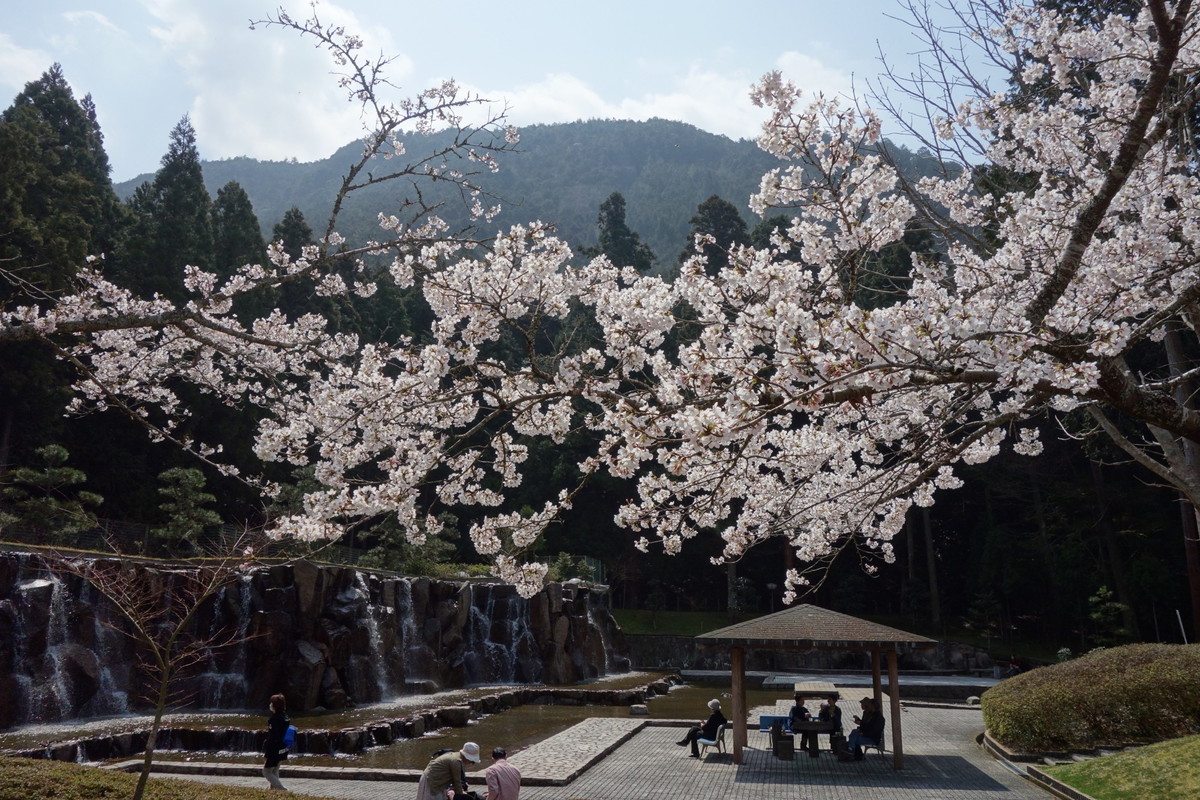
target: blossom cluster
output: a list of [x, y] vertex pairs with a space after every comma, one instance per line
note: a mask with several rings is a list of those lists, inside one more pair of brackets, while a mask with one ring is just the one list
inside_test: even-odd
[[[961, 484], [961, 466], [986, 462], [1007, 447], [1026, 456], [1041, 451], [1034, 419], [1050, 410], [1114, 411], [1174, 435], [1195, 436], [1200, 420], [1174, 405], [1171, 378], [1133, 372], [1124, 359], [1133, 347], [1161, 340], [1168, 326], [1197, 324], [1200, 188], [1190, 151], [1175, 134], [1180, 113], [1169, 87], [1191, 82], [1200, 62], [1195, 16], [1154, 0], [1139, 17], [1079, 28], [1051, 11], [1019, 5], [990, 37], [1011, 50], [1018, 79], [1055, 94], [1056, 102], [1014, 103], [1009, 95], [975, 97], [938, 125], [946, 137], [965, 129], [989, 144], [990, 165], [1023, 178], [1006, 191], [979, 193], [970, 170], [905, 185], [881, 149], [877, 115], [822, 96], [810, 99], [776, 73], [756, 85], [752, 98], [771, 112], [760, 144], [790, 164], [765, 176], [750, 206], [760, 213], [786, 209], [792, 220], [765, 248], [737, 247], [714, 275], [699, 248], [670, 282], [596, 259], [582, 266], [541, 222], [499, 232], [487, 248], [451, 237], [432, 219], [419, 229], [380, 215], [389, 242], [362, 248], [395, 256], [386, 275], [405, 288], [419, 275], [434, 320], [428, 340], [367, 343], [331, 331], [325, 318], [274, 313], [241, 327], [229, 312], [230, 298], [274, 278], [322, 272], [327, 250], [321, 246], [296, 262], [274, 247], [268, 266], [248, 266], [223, 284], [193, 269], [187, 307], [135, 299], [89, 272], [83, 292], [48, 311], [17, 310], [4, 321], [50, 338], [64, 321], [92, 320], [107, 325], [69, 350], [86, 371], [78, 402], [102, 407], [115, 397], [170, 427], [188, 412], [170, 387], [179, 376], [230, 403], [253, 403], [264, 411], [255, 450], [263, 460], [313, 465], [322, 488], [305, 496], [305, 515], [280, 521], [280, 530], [303, 537], [335, 535], [344, 521], [388, 514], [418, 543], [431, 527], [430, 505], [475, 507], [482, 515], [470, 539], [524, 595], [538, 590], [546, 568], [523, 557], [596, 470], [634, 482], [637, 494], [614, 517], [640, 545], [675, 553], [697, 536], [721, 536], [725, 561], [772, 537], [785, 537], [803, 564], [817, 564], [849, 546], [886, 560], [910, 510]], [[543, 509], [524, 516], [506, 507], [506, 491], [523, 484], [531, 439], [558, 441], [581, 428], [593, 432], [598, 448], [580, 465], [577, 484], [549, 487]], [[916, 222], [939, 231], [940, 247], [913, 259], [902, 297], [867, 308], [854, 295], [855, 278]], [[595, 319], [599, 341], [513, 356], [502, 340], [537, 342], [541, 331], [582, 312]], [[454, 121], [443, 85], [404, 109], [431, 124]], [[786, 576], [786, 599], [794, 598], [808, 578], [801, 569]], [[1164, 478], [1186, 483], [1166, 450]], [[343, 283], [315, 278], [327, 293], [350, 291]], [[489, 171], [497, 164], [488, 153], [469, 156]]]

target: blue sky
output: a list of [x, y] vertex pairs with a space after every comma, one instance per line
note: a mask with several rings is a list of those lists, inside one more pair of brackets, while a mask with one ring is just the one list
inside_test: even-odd
[[[921, 45], [907, 25], [889, 17], [908, 18], [898, 0], [722, 0], [608, 0], [602, 3], [568, 0], [442, 3], [377, 0], [322, 0], [315, 6], [322, 20], [342, 24], [365, 39], [367, 52], [396, 56], [388, 76], [408, 95], [448, 77], [486, 97], [509, 104], [510, 120], [517, 125], [599, 118], [630, 119], [669, 118], [736, 138], [755, 138], [764, 116], [747, 99], [748, 87], [763, 73], [778, 68], [806, 90], [845, 94], [880, 73], [879, 47], [902, 66]], [[329, 57], [309, 41], [280, 28], [249, 27], [281, 5], [294, 17], [305, 18], [311, 10], [304, 0], [43, 0], [38, 4], [0, 0], [6, 22], [0, 32], [0, 98], [6, 107], [23, 86], [58, 61], [78, 98], [90, 93], [96, 103], [116, 181], [155, 170], [167, 146], [169, 131], [186, 114], [191, 116], [202, 158], [321, 159], [360, 134], [362, 121], [337, 87]]]

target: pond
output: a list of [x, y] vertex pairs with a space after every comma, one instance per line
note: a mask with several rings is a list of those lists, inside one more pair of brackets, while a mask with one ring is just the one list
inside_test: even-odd
[[[589, 718], [604, 717], [628, 717], [630, 712], [627, 706], [573, 706], [525, 705], [473, 720], [467, 728], [443, 728], [416, 739], [401, 740], [387, 746], [370, 748], [360, 753], [332, 756], [298, 755], [289, 757], [289, 763], [295, 765], [316, 765], [353, 766], [382, 769], [422, 769], [436, 750], [461, 747], [464, 741], [475, 741], [486, 755], [496, 745], [504, 746], [511, 755]], [[730, 709], [729, 684], [692, 683], [673, 688], [669, 694], [656, 697], [647, 702], [650, 719], [675, 719], [700, 721], [708, 715], [707, 702], [714, 697], [720, 698], [727, 714]], [[239, 754], [172, 753], [163, 755], [163, 760], [258, 762], [259, 754]], [[778, 691], [751, 690], [747, 692], [747, 708], [771, 704], [786, 696]], [[660, 676], [648, 676], [643, 672], [639, 685]]]
[[[291, 764], [350, 766], [387, 769], [422, 769], [435, 750], [460, 747], [465, 740], [477, 741], [484, 753], [501, 744], [512, 754], [591, 717], [626, 717], [630, 713], [627, 706], [525, 705], [472, 720], [467, 728], [442, 728], [415, 739], [397, 741], [391, 745], [370, 748], [360, 753], [333, 756], [295, 755], [288, 760]], [[424, 695], [408, 695], [385, 702], [334, 713], [298, 716], [291, 721], [301, 729], [336, 729], [362, 726], [375, 721], [394, 719], [441, 707], [454, 705], [515, 687], [509, 686], [483, 686]], [[147, 715], [29, 726], [0, 733], [0, 750], [32, 749], [54, 742], [146, 729], [152, 721]], [[647, 704], [650, 719], [700, 720], [708, 715], [707, 701], [719, 697], [727, 714], [731, 710], [728, 682], [687, 684], [673, 688], [669, 694], [653, 697]], [[258, 729], [265, 726], [265, 709], [263, 715], [227, 712], [168, 714], [163, 727]], [[256, 753], [159, 752], [156, 759], [195, 762], [256, 762], [262, 758]], [[640, 687], [664, 677], [662, 673], [634, 672], [564, 688], [616, 689]], [[770, 705], [784, 696], [777, 691], [748, 690], [747, 706]]]

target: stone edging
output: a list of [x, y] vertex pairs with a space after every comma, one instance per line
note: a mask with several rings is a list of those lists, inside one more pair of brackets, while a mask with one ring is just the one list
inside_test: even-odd
[[[1041, 787], [1067, 800], [1095, 800], [1092, 797], [1058, 780], [1036, 766], [1033, 762], [1043, 761], [1048, 758], [1061, 759], [1069, 759], [1071, 754], [1063, 752], [1054, 752], [1042, 754], [1014, 751], [1008, 749], [993, 738], [988, 731], [984, 731], [978, 738], [980, 746], [993, 757], [1007, 762], [1019, 771], [1020, 766], [1024, 766], [1024, 771], [1027, 778]], [[1079, 751], [1091, 754], [1096, 751]]]
[[1031, 765], [1026, 768], [1027, 775], [1031, 780], [1051, 792], [1068, 800], [1095, 800], [1091, 796], [1077, 790], [1049, 775], [1037, 767]]
[[[595, 720], [589, 720], [578, 724], [589, 728], [589, 736], [583, 738], [573, 727], [517, 753], [509, 760], [522, 769], [522, 786], [566, 786], [645, 728], [654, 725], [681, 725], [684, 721], [662, 720], [620, 720], [621, 725], [611, 726], [607, 736], [596, 737]], [[382, 781], [417, 782], [423, 770], [374, 768], [290, 765], [285, 761], [279, 770], [282, 777], [353, 781]], [[226, 777], [257, 777], [261, 775], [260, 765], [219, 763], [155, 761], [152, 768], [154, 774], [193, 775], [216, 775]], [[566, 770], [539, 774], [536, 768], [521, 762], [531, 759], [536, 763], [562, 759], [546, 758], [536, 750], [542, 744], [552, 751], [557, 749], [553, 739], [562, 736], [577, 749], [581, 743], [587, 745], [588, 752], [569, 764]], [[122, 762], [106, 765], [106, 769], [133, 772], [140, 770], [142, 759], [130, 759]], [[472, 773], [467, 778], [480, 777], [483, 773]]]

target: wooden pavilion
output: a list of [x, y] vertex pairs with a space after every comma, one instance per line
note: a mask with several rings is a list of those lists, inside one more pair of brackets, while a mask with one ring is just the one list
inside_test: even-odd
[[745, 686], [745, 649], [836, 650], [859, 650], [870, 652], [873, 681], [873, 697], [882, 710], [881, 662], [886, 655], [890, 701], [890, 710], [887, 721], [891, 729], [894, 765], [897, 770], [903, 768], [900, 697], [897, 660], [898, 649], [903, 645], [925, 649], [936, 644], [935, 640], [811, 605], [806, 604], [695, 636], [701, 646], [724, 646], [730, 649], [732, 680], [733, 761], [742, 764], [742, 750], [748, 744]]

